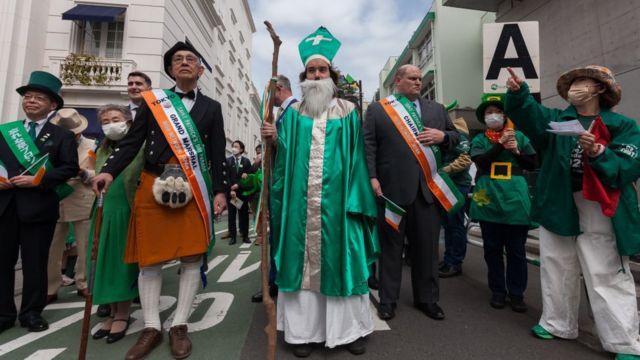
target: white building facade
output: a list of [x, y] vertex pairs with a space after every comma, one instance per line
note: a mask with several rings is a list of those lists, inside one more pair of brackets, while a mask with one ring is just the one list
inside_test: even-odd
[[0, 3], [0, 43], [6, 51], [0, 57], [0, 83], [4, 93], [0, 107], [1, 122], [11, 121], [21, 117], [20, 98], [14, 89], [26, 82], [32, 70], [49, 71], [62, 79], [65, 84], [62, 90], [65, 106], [76, 108], [90, 120], [89, 135], [99, 135], [100, 130], [95, 119], [95, 107], [109, 103], [127, 103], [127, 74], [133, 70], [145, 72], [151, 78], [154, 88], [170, 88], [174, 82], [164, 73], [162, 56], [176, 41], [189, 41], [202, 55], [208, 68], [199, 83], [201, 91], [222, 104], [228, 149], [234, 139], [245, 142], [249, 155], [259, 140], [258, 100], [251, 78], [251, 42], [255, 27], [247, 0], [5, 0]]

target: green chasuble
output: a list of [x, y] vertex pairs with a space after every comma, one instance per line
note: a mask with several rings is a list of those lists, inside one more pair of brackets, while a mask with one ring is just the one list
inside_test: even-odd
[[306, 290], [318, 291], [327, 296], [347, 296], [368, 294], [369, 265], [373, 263], [379, 254], [379, 246], [376, 228], [377, 209], [367, 170], [361, 122], [354, 104], [337, 98], [323, 115], [315, 119], [306, 114], [301, 103], [293, 104], [285, 115], [278, 130], [278, 141], [271, 193], [271, 222], [275, 264], [277, 268], [276, 282], [280, 291], [287, 292]]

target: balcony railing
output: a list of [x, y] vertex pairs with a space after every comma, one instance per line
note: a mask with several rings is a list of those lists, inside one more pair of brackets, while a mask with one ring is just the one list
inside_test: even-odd
[[73, 54], [66, 57], [54, 56], [50, 57], [49, 66], [50, 72], [60, 78], [63, 82], [66, 88], [80, 88], [84, 89], [89, 88], [95, 88], [121, 90], [127, 86], [127, 74], [135, 70], [136, 64], [133, 60], [117, 59], [104, 59], [88, 56]]

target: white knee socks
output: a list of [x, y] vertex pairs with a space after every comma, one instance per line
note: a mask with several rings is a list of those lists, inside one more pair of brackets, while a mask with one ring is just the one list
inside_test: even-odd
[[161, 325], [159, 311], [160, 294], [162, 285], [162, 265], [156, 265], [154, 266], [145, 267], [140, 269], [138, 280], [139, 294], [145, 324], [145, 328], [154, 328], [160, 331], [161, 329]]
[[179, 325], [187, 324], [187, 323], [196, 293], [200, 284], [200, 268], [201, 262], [190, 262], [182, 263], [182, 267], [180, 275], [179, 294], [176, 310], [171, 327]]

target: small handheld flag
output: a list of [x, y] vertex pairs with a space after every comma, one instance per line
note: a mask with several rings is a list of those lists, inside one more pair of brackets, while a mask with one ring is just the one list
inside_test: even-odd
[[37, 186], [41, 183], [43, 177], [46, 172], [47, 161], [49, 154], [47, 153], [41, 157], [34, 162], [24, 171], [19, 175], [21, 176], [29, 173], [32, 169], [37, 168], [37, 171], [33, 174], [34, 178], [32, 183]]
[[383, 196], [382, 197], [385, 201], [385, 220], [394, 230], [399, 231], [399, 227], [402, 219], [406, 211], [396, 204], [387, 198]]
[[0, 183], [7, 183], [8, 181], [8, 171], [6, 168], [5, 164], [0, 160]]

